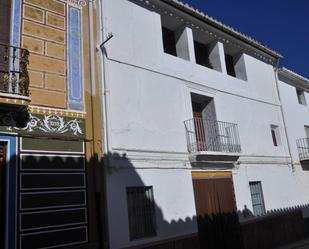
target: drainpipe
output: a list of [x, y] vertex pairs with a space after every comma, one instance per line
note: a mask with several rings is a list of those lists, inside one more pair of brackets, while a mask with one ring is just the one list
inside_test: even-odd
[[[98, 96], [98, 93], [96, 91], [96, 73], [95, 69], [96, 65], [95, 61], [94, 32], [93, 28], [94, 28], [93, 20], [94, 16], [93, 11], [94, 6], [93, 1], [88, 1], [88, 20], [89, 38], [90, 68], [90, 74], [91, 96], [91, 110], [92, 116], [91, 114], [92, 122], [92, 135], [94, 136], [95, 133], [94, 128], [94, 122], [95, 118], [94, 113], [95, 104], [93, 100], [94, 97]], [[106, 214], [102, 212], [104, 209], [100, 210], [96, 210], [101, 218], [98, 223], [101, 228], [102, 229], [98, 229], [98, 240], [100, 244], [105, 245], [105, 239], [104, 241], [105, 234], [101, 234], [105, 229], [105, 225], [104, 220], [105, 220]], [[96, 182], [95, 184], [95, 195], [94, 197], [96, 201], [96, 206], [107, 206], [105, 201], [104, 198], [97, 198], [99, 195], [100, 197], [105, 196], [105, 194], [98, 194], [97, 189], [98, 187]], [[104, 189], [101, 191], [105, 192], [105, 177], [103, 173], [102, 177]], [[92, 152], [95, 152], [95, 141], [93, 136], [92, 138], [93, 145]], [[98, 160], [100, 160], [101, 155], [98, 155]], [[97, 205], [98, 200], [100, 203]], [[102, 102], [101, 104], [101, 110], [102, 108]], [[95, 154], [92, 155], [95, 156]], [[100, 167], [100, 165], [97, 166]]]
[[[88, 23], [89, 35], [89, 39], [90, 47], [89, 45], [90, 57], [90, 77], [91, 93], [91, 97], [92, 99], [94, 95], [97, 95], [96, 90], [96, 84], [95, 65], [95, 53], [94, 46], [93, 46], [95, 43], [94, 39], [93, 22], [93, 1], [89, 1], [88, 10]], [[94, 119], [93, 106], [93, 102], [92, 105], [92, 122]], [[94, 129], [92, 126], [92, 130]]]
[[[111, 131], [110, 127], [109, 112], [110, 108], [109, 101], [109, 97], [110, 93], [109, 88], [109, 83], [107, 75], [108, 74], [107, 65], [107, 60], [105, 56], [104, 50], [102, 49], [102, 45], [100, 45], [97, 49], [99, 65], [99, 73], [101, 90], [100, 94], [102, 98], [102, 105], [103, 142], [103, 162], [104, 160], [103, 169], [103, 179], [104, 181], [102, 185], [104, 186], [104, 205], [105, 213], [104, 211], [105, 227], [104, 226], [105, 234], [104, 232], [105, 237], [104, 249], [109, 249], [109, 229], [108, 208], [107, 199], [108, 195], [107, 190], [107, 176], [108, 172], [107, 168], [111, 165], [111, 157], [110, 159], [111, 151], [111, 141], [110, 137]], [[104, 0], [97, 0], [98, 8], [98, 20], [99, 25], [98, 36], [98, 44], [102, 44], [103, 44], [105, 38], [104, 21], [104, 5], [103, 7]]]
[[99, 5], [99, 30], [100, 28], [99, 44], [101, 44], [97, 49], [99, 53], [100, 64], [101, 68], [100, 76], [101, 84], [102, 89], [101, 89], [103, 105], [104, 105], [102, 109], [103, 123], [103, 134], [104, 142], [103, 140], [104, 148], [104, 153], [108, 155], [111, 151], [111, 147], [110, 124], [109, 114], [110, 112], [109, 97], [110, 99], [109, 81], [107, 76], [108, 72], [108, 68], [106, 55], [104, 49], [104, 42], [106, 34], [104, 27], [104, 11], [103, 2], [105, 1], [98, 1]]
[[294, 171], [294, 167], [292, 155], [291, 150], [290, 143], [288, 135], [286, 121], [285, 117], [281, 100], [281, 97], [279, 89], [278, 77], [279, 65], [280, 59], [278, 59], [276, 65], [274, 69], [274, 73], [275, 79], [276, 88], [280, 103], [280, 107], [282, 118], [283, 121], [285, 134], [287, 142], [288, 152], [290, 156], [291, 160], [290, 162], [292, 167], [293, 172]]

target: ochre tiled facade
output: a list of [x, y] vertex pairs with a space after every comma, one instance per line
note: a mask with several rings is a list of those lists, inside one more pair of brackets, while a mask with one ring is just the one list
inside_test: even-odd
[[32, 104], [51, 107], [67, 108], [67, 67], [66, 48], [67, 44], [66, 11], [67, 7], [65, 2], [50, 0], [23, 0], [22, 43], [22, 47], [27, 48], [31, 53], [29, 66], [30, 80], [30, 89]]

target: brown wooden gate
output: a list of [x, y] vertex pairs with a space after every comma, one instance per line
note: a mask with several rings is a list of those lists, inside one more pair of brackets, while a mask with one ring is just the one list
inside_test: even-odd
[[241, 231], [236, 208], [232, 178], [230, 173], [193, 173], [193, 183], [198, 226], [201, 249], [242, 249]]
[[5, 247], [4, 243], [5, 239], [5, 231], [6, 217], [5, 213], [6, 199], [6, 174], [7, 170], [6, 163], [6, 158], [7, 144], [3, 142], [0, 142], [0, 191], [0, 248], [4, 248]]

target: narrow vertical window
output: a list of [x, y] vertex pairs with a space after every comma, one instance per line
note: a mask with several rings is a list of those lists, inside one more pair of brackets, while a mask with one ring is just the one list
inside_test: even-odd
[[309, 139], [309, 126], [306, 125], [304, 126], [305, 130], [306, 138]]
[[233, 56], [229, 55], [230, 54], [225, 54], [225, 60], [226, 64], [227, 74], [231, 76], [236, 77], [235, 69], [234, 64], [234, 60]]
[[264, 200], [263, 195], [261, 182], [259, 181], [255, 181], [257, 182], [249, 182], [251, 195], [253, 210], [254, 215], [258, 216], [266, 213], [265, 208]]
[[271, 129], [271, 132], [274, 146], [278, 146], [277, 142], [276, 133], [275, 135], [275, 130], [273, 129]]
[[209, 56], [210, 52], [208, 46], [204, 44], [197, 41], [194, 41], [194, 47], [196, 63], [203, 66], [213, 69], [213, 67], [210, 61]]
[[274, 147], [275, 146], [279, 146], [281, 142], [280, 140], [279, 127], [275, 125], [271, 125], [271, 134]]
[[0, 43], [9, 44], [10, 42], [10, 30], [11, 24], [10, 26], [11, 20], [11, 1], [9, 0], [0, 0], [0, 21], [1, 25], [0, 34]]
[[162, 26], [162, 34], [163, 42], [164, 52], [169, 54], [172, 55], [177, 56], [176, 45], [175, 36], [174, 31], [171, 30]]
[[129, 224], [130, 238], [131, 240], [138, 239], [146, 237], [151, 237], [156, 235], [155, 222], [155, 210], [153, 196], [153, 188], [150, 186], [145, 186], [141, 187], [127, 187], [127, 198], [128, 212]]
[[297, 89], [296, 90], [298, 101], [298, 103], [302, 105], [306, 105], [306, 103], [305, 92], [303, 90]]

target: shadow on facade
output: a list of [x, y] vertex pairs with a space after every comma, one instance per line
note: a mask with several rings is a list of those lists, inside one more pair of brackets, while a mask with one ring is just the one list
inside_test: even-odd
[[[104, 156], [104, 163], [102, 158], [96, 155], [85, 163], [84, 158], [76, 156], [50, 156], [24, 155], [18, 159], [18, 195], [20, 202], [18, 209], [18, 223], [20, 228], [18, 232], [18, 243], [22, 249], [58, 246], [74, 243], [81, 244], [79, 245], [64, 247], [73, 249], [107, 248], [108, 233], [107, 229], [106, 206], [111, 209], [107, 210], [118, 220], [116, 225], [113, 219], [109, 219], [111, 229], [117, 229], [119, 236], [123, 236], [122, 232], [129, 229], [127, 211], [126, 187], [133, 186], [146, 186], [128, 158], [116, 153]], [[183, 219], [169, 221], [165, 219], [164, 211], [158, 204], [154, 202], [155, 211], [157, 236], [148, 239], [152, 242], [129, 248], [166, 249], [266, 249], [275, 248], [295, 242], [309, 237], [309, 221], [303, 217], [309, 217], [309, 205], [303, 206], [297, 206], [285, 209], [273, 210], [262, 216], [254, 217], [249, 209], [245, 208], [237, 213], [219, 213], [196, 217], [187, 217]], [[114, 188], [106, 198], [105, 194], [104, 185], [105, 178], [110, 188]], [[183, 205], [194, 205], [194, 203], [188, 203], [184, 202]], [[104, 202], [109, 197], [109, 206]], [[168, 188], [165, 195], [169, 195]], [[118, 176], [113, 178], [113, 174]]]
[[271, 210], [264, 215], [255, 217], [247, 211], [247, 210], [239, 213], [239, 217], [241, 222], [242, 234], [244, 242], [245, 248], [262, 249], [275, 248], [288, 245], [301, 240], [309, 238], [309, 222], [308, 217], [309, 205], [303, 205], [286, 208]]
[[[8, 205], [6, 204], [5, 197], [1, 199], [1, 211], [4, 211], [6, 205], [10, 207], [7, 211], [8, 223], [8, 227], [4, 228], [8, 238], [8, 243], [11, 247], [16, 235], [16, 241], [17, 247], [23, 249], [46, 248], [98, 249], [107, 248], [107, 235], [105, 227], [105, 212], [104, 179], [102, 158], [100, 158], [96, 155], [89, 160], [85, 160], [83, 153], [77, 154], [64, 153], [60, 155], [36, 153], [28, 153], [11, 156], [9, 162], [10, 167], [6, 167], [8, 179], [8, 187], [5, 194], [8, 198]], [[16, 162], [17, 167], [13, 170], [11, 162]], [[1, 190], [5, 184], [2, 178], [2, 183]], [[16, 198], [13, 189], [17, 189]]]
[[[183, 219], [169, 221], [165, 219], [164, 210], [156, 203], [154, 203], [157, 229], [157, 236], [149, 239], [150, 243], [145, 243], [139, 246], [127, 247], [134, 249], [144, 248], [151, 249], [201, 249], [205, 248], [210, 249], [266, 249], [275, 248], [293, 243], [297, 241], [309, 238], [309, 222], [305, 217], [309, 217], [309, 205], [291, 207], [284, 209], [272, 210], [261, 216], [255, 217], [252, 212], [247, 207], [234, 213], [214, 213], [210, 215], [187, 217]], [[119, 219], [117, 225], [111, 224], [114, 229], [118, 226], [119, 235], [122, 229], [129, 229], [127, 217], [120, 214], [124, 209], [118, 209], [117, 206], [123, 206], [127, 212], [127, 205], [125, 196], [126, 188], [132, 186], [137, 187], [146, 186], [129, 159], [125, 155], [115, 154], [105, 155], [105, 160], [108, 160], [109, 167], [107, 173], [111, 179], [110, 185], [115, 191], [111, 200], [112, 214]], [[184, 202], [183, 205], [194, 205], [194, 203], [190, 203]], [[169, 193], [167, 188], [166, 194], [168, 197]], [[119, 220], [122, 216], [125, 220]], [[118, 176], [113, 178], [113, 174]]]

